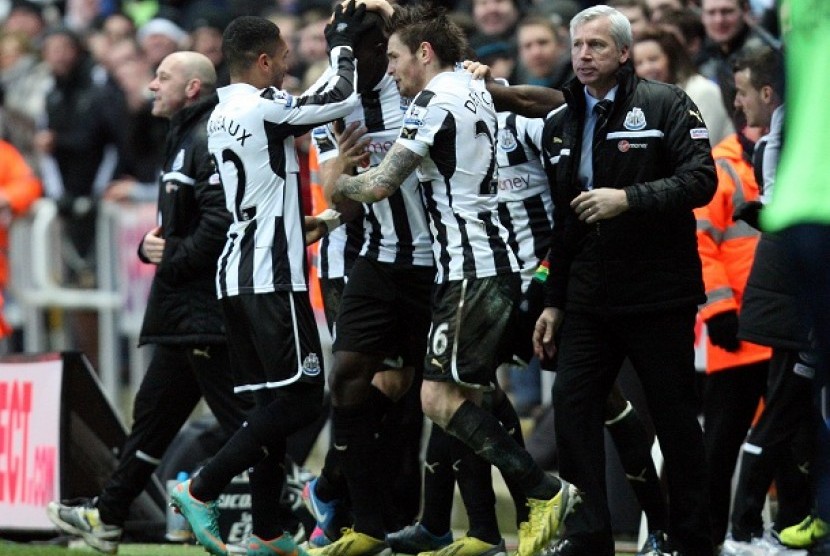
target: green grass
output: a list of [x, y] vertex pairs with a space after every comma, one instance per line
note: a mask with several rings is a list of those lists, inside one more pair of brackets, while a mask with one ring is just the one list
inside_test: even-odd
[[[29, 544], [0, 543], [0, 554], [7, 556], [83, 556], [91, 554], [100, 555], [100, 553], [84, 545], [76, 547], [74, 543], [71, 548], [59, 546], [52, 546]], [[203, 556], [209, 554], [199, 546], [191, 545], [159, 544], [123, 544], [119, 547], [118, 556]]]

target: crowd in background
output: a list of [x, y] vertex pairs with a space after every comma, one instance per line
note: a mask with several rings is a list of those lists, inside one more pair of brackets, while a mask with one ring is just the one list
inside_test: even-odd
[[[176, 50], [193, 50], [206, 55], [215, 65], [221, 87], [230, 79], [222, 58], [221, 41], [223, 28], [237, 15], [259, 14], [276, 22], [291, 50], [290, 69], [283, 88], [297, 94], [311, 86], [329, 65], [324, 29], [332, 8], [329, 0], [280, 0], [270, 3], [251, 0], [71, 0], [63, 2], [10, 0], [0, 3], [0, 87], [2, 102], [0, 125], [3, 140], [0, 166], [0, 289], [6, 290], [5, 235], [12, 214], [22, 214], [40, 194], [55, 199], [66, 228], [67, 282], [84, 288], [95, 284], [94, 244], [96, 208], [99, 201], [138, 202], [155, 200], [168, 122], [151, 114], [153, 94], [148, 88], [162, 59]], [[607, 0], [630, 19], [634, 33], [633, 61], [639, 77], [676, 84], [692, 98], [707, 126], [712, 147], [746, 127], [746, 114], [736, 109], [734, 65], [746, 47], [780, 48], [778, 22], [772, 0]], [[573, 15], [596, 2], [588, 0], [444, 0], [468, 35], [473, 57], [489, 65], [494, 75], [512, 83], [561, 88], [573, 75], [569, 52], [568, 24]], [[537, 384], [529, 391], [516, 391], [520, 413], [539, 403]], [[89, 334], [78, 334], [76, 346], [89, 354], [97, 349]], [[768, 131], [762, 127], [740, 137], [753, 142]], [[301, 156], [304, 184], [308, 184], [307, 156]], [[75, 325], [80, 330], [89, 330], [81, 317]], [[298, 141], [298, 148], [308, 150], [308, 141]], [[12, 166], [18, 169], [12, 176], [4, 170]], [[305, 209], [312, 212], [309, 192]]]

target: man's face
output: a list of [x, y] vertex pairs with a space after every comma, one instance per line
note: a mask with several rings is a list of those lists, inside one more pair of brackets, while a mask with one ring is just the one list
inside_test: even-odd
[[621, 12], [629, 21], [631, 25], [633, 36], [636, 38], [650, 26], [650, 22], [642, 8], [638, 6], [626, 7], [628, 6], [621, 6], [616, 9]]
[[151, 65], [155, 65], [159, 63], [168, 55], [178, 50], [179, 46], [175, 40], [168, 36], [160, 33], [157, 33], [146, 36], [141, 42], [141, 46], [145, 53], [147, 60]]
[[165, 58], [158, 67], [154, 78], [148, 87], [154, 94], [152, 113], [155, 117], [170, 118], [185, 106], [187, 99], [186, 90], [189, 82], [184, 76], [184, 72], [178, 57], [174, 54]]
[[742, 31], [745, 25], [744, 13], [740, 5], [740, 0], [702, 0], [702, 20], [707, 36], [714, 42], [718, 44], [727, 44]]
[[282, 88], [284, 79], [288, 69], [288, 65], [290, 50], [285, 41], [280, 37], [275, 55], [271, 59], [271, 85], [279, 89]]
[[550, 28], [543, 25], [525, 25], [518, 30], [517, 38], [520, 58], [523, 64], [534, 77], [543, 77], [548, 75], [554, 70], [560, 57], [559, 45]]
[[55, 34], [46, 38], [42, 47], [42, 58], [46, 63], [53, 75], [60, 78], [68, 76], [71, 73], [78, 61], [79, 53], [76, 44], [70, 37], [60, 34]]
[[411, 52], [407, 46], [401, 42], [397, 34], [393, 34], [389, 39], [387, 49], [388, 65], [387, 72], [395, 81], [402, 97], [414, 98], [425, 86], [425, 68], [416, 54]]
[[683, 7], [680, 0], [647, 0], [647, 5], [648, 5], [652, 15], [652, 20], [659, 21], [662, 17], [664, 12], [671, 10], [682, 10]]
[[202, 27], [195, 30], [191, 33], [192, 50], [203, 54], [216, 66], [220, 65], [223, 59], [222, 46], [222, 34], [218, 29], [210, 27]]
[[747, 125], [756, 127], [769, 128], [773, 111], [771, 87], [767, 86], [757, 89], [751, 84], [751, 70], [747, 68], [739, 71], [734, 74], [736, 89], [736, 94], [734, 104], [735, 108], [740, 110], [744, 113]]
[[485, 35], [500, 35], [506, 32], [518, 21], [519, 13], [513, 0], [473, 0], [472, 14], [475, 25], [478, 31]]
[[593, 95], [601, 94], [602, 96], [616, 84], [615, 74], [621, 65], [628, 60], [629, 52], [628, 47], [618, 48], [610, 33], [610, 20], [606, 17], [598, 17], [583, 24], [576, 28], [572, 38], [571, 55], [573, 68], [577, 77], [589, 90]]

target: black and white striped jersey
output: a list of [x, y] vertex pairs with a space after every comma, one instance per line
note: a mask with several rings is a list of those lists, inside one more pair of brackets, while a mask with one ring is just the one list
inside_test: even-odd
[[217, 286], [219, 298], [246, 293], [263, 293], [275, 291], [306, 291], [308, 274], [305, 245], [298, 161], [293, 138], [321, 123], [345, 116], [350, 111], [356, 96], [355, 87], [356, 80], [354, 59], [350, 47], [336, 47], [331, 51], [331, 63], [338, 71], [318, 94], [296, 97], [272, 87], [259, 90], [248, 84], [238, 83], [219, 89], [219, 102], [208, 122], [208, 146], [216, 164], [225, 192], [227, 208], [233, 216], [225, 247], [218, 261]]
[[[419, 191], [417, 178], [413, 173], [402, 185], [400, 189], [386, 199], [372, 204], [364, 204], [364, 236], [360, 255], [381, 262], [404, 266], [433, 266], [432, 241]], [[399, 134], [407, 105], [401, 100], [395, 81], [387, 74], [370, 93], [361, 94], [351, 113], [344, 118], [345, 125], [356, 121], [368, 129], [366, 136], [371, 140], [366, 148], [370, 155], [367, 165], [363, 168], [358, 168], [358, 174], [378, 165], [395, 142]], [[316, 127], [312, 133], [312, 139], [319, 152], [318, 160], [321, 164], [337, 156], [338, 148], [331, 125]]]
[[433, 252], [437, 266], [436, 283], [465, 279], [480, 278], [519, 271], [517, 259], [508, 244], [508, 232], [499, 221], [497, 202], [497, 174], [495, 149], [497, 122], [492, 100], [481, 80], [473, 80], [471, 74], [464, 71], [442, 72], [433, 78], [414, 100], [406, 112], [398, 143], [424, 157], [417, 172], [433, 238]]
[[541, 145], [544, 120], [540, 118], [530, 119], [502, 111], [498, 116], [499, 129], [497, 139], [498, 187], [498, 200], [500, 221], [508, 231], [509, 242], [518, 259], [521, 270], [523, 292], [527, 288], [540, 262], [547, 253], [551, 241], [553, 204], [548, 180], [541, 161]]
[[363, 244], [364, 235], [363, 222], [353, 221], [340, 226], [335, 229], [321, 240], [318, 252], [317, 272], [319, 278], [328, 279], [334, 279], [346, 277], [359, 254]]

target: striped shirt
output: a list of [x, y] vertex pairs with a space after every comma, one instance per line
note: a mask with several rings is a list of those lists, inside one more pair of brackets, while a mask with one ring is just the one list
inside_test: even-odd
[[293, 138], [321, 123], [345, 116], [350, 111], [356, 96], [354, 85], [356, 81], [354, 57], [349, 47], [336, 47], [331, 52], [331, 63], [338, 71], [318, 94], [296, 97], [272, 87], [259, 90], [248, 84], [239, 83], [218, 89], [219, 101], [208, 122], [208, 146], [218, 169], [218, 174], [225, 191], [227, 209], [233, 216], [225, 247], [218, 261], [217, 288], [219, 298], [246, 293], [264, 293], [276, 291], [306, 291], [308, 272], [304, 236], [302, 200], [298, 175], [300, 169]]
[[549, 184], [541, 160], [541, 145], [544, 120], [540, 118], [531, 119], [503, 112], [498, 114], [499, 129], [497, 138], [498, 190], [499, 219], [508, 231], [509, 243], [517, 257], [521, 270], [523, 292], [527, 288], [540, 262], [546, 255], [551, 242], [553, 205]]
[[480, 278], [519, 271], [519, 267], [515, 256], [508, 244], [507, 230], [500, 223], [497, 211], [497, 174], [495, 148], [497, 121], [491, 98], [481, 80], [473, 80], [471, 74], [463, 71], [439, 73], [414, 100], [406, 112], [398, 143], [423, 157], [417, 172], [433, 238], [433, 253], [437, 266], [436, 283], [466, 279]]
[[[364, 204], [363, 238], [360, 255], [379, 262], [394, 264], [398, 266], [434, 266], [431, 238], [418, 187], [417, 179], [414, 174], [405, 180], [400, 189], [386, 199], [372, 204]], [[370, 156], [366, 166], [358, 169], [358, 174], [378, 165], [394, 143], [400, 132], [406, 105], [401, 99], [395, 82], [389, 75], [385, 75], [372, 92], [361, 94], [351, 113], [344, 118], [344, 125], [357, 121], [368, 129], [366, 136], [370, 141], [366, 148]], [[316, 127], [312, 133], [312, 140], [319, 151], [319, 160], [321, 164], [336, 157], [338, 153], [337, 143], [331, 125]], [[348, 250], [350, 242], [346, 240], [339, 245]]]

